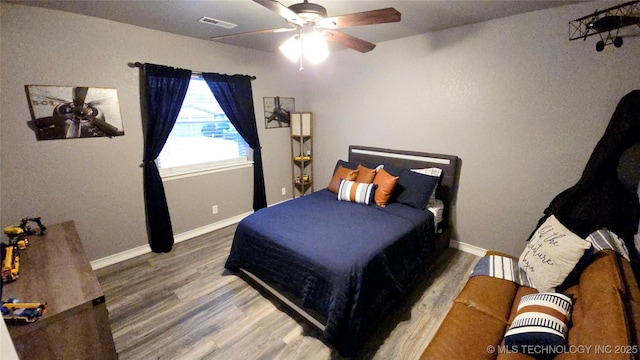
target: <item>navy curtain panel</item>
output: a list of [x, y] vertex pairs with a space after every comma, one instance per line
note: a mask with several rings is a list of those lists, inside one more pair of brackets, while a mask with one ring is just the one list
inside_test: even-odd
[[143, 75], [145, 83], [146, 117], [146, 124], [144, 140], [143, 174], [144, 186], [144, 194], [149, 242], [152, 251], [158, 253], [171, 251], [174, 242], [172, 226], [162, 180], [155, 162], [161, 151], [175, 123], [185, 97], [191, 76], [191, 70], [177, 69], [159, 65], [145, 64], [143, 68]]
[[252, 92], [251, 81], [251, 77], [246, 75], [227, 75], [211, 73], [203, 73], [203, 77], [210, 88], [214, 96], [233, 125], [239, 133], [253, 150], [254, 170], [254, 192], [253, 209], [256, 211], [267, 206], [266, 195], [261, 154], [261, 148], [258, 136]]

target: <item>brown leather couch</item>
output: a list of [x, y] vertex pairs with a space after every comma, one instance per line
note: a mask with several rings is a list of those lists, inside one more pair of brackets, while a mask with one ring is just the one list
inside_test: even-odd
[[[567, 339], [569, 351], [556, 356], [555, 360], [610, 359], [640, 359], [638, 344], [640, 337], [640, 291], [629, 262], [610, 249], [598, 253], [581, 275], [578, 284], [570, 287], [565, 293], [573, 295], [573, 306]], [[420, 360], [479, 359], [520, 360], [534, 359], [527, 355], [502, 350], [503, 337], [515, 315], [521, 296], [537, 292], [534, 288], [520, 286], [510, 281], [484, 276], [476, 276], [468, 280], [431, 342], [421, 356]]]

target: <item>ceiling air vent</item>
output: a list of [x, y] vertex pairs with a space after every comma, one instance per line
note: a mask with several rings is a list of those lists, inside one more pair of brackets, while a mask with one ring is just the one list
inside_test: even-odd
[[204, 16], [205, 17], [201, 17], [198, 21], [203, 23], [212, 25], [228, 29], [236, 28], [237, 24], [232, 23], [212, 18]]

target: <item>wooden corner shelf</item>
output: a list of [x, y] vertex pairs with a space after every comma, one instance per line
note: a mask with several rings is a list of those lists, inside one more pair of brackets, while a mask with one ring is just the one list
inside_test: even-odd
[[[313, 147], [312, 124], [312, 113], [308, 112], [294, 112], [290, 114], [291, 144], [291, 150], [292, 190], [292, 195], [294, 198], [308, 194], [314, 191], [313, 186]], [[305, 181], [301, 181], [306, 176], [309, 180]]]

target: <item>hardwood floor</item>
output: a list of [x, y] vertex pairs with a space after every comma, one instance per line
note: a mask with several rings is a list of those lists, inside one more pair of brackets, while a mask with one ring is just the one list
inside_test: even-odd
[[[231, 226], [175, 245], [172, 252], [164, 254], [146, 254], [96, 271], [105, 295], [113, 336], [120, 359], [222, 359], [226, 360], [273, 359], [341, 359], [337, 352], [325, 344], [318, 330], [271, 295], [255, 288], [223, 267], [230, 248], [235, 226]], [[417, 359], [428, 343], [464, 284], [478, 257], [452, 249], [448, 250], [425, 274], [402, 304], [387, 319], [366, 344], [359, 357], [363, 359]]]

